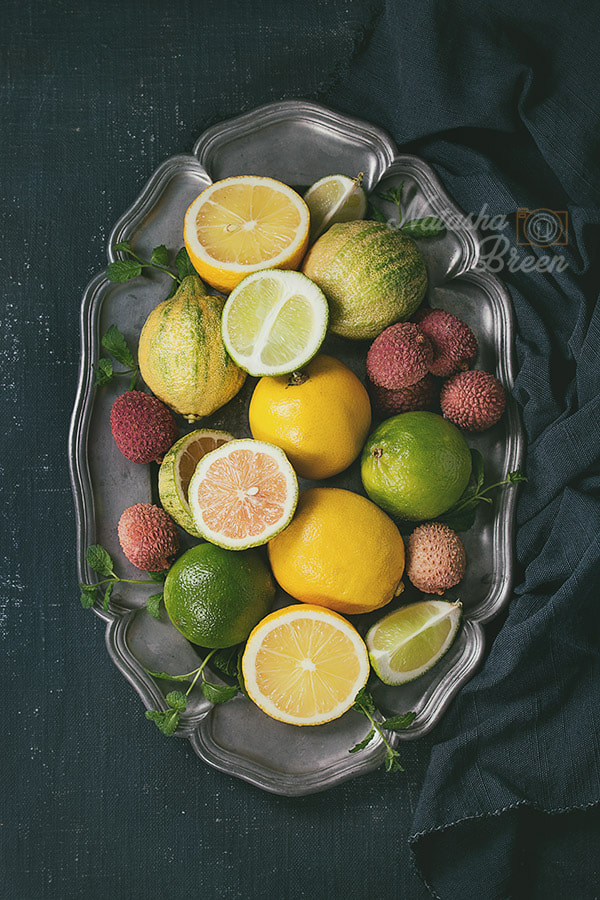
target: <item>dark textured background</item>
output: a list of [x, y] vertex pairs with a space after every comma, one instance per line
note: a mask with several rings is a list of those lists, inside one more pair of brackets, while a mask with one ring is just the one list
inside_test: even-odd
[[[412, 867], [407, 841], [412, 828], [431, 834], [416, 843], [421, 865], [444, 897], [595, 897], [598, 879], [598, 681], [597, 591], [588, 589], [598, 562], [598, 391], [597, 259], [598, 233], [598, 110], [597, 21], [584, 21], [585, 5], [534, 4], [516, 12], [509, 3], [496, 3], [494, 13], [477, 3], [371, 3], [361, 0], [288, 3], [28, 2], [4, 0], [0, 55], [3, 307], [0, 334], [0, 378], [4, 427], [0, 445], [2, 582], [0, 589], [0, 641], [5, 690], [1, 736], [3, 794], [1, 820], [4, 893], [13, 898], [156, 898], [361, 897], [366, 895], [421, 900], [430, 896]], [[462, 206], [477, 210], [485, 199], [503, 213], [527, 204], [572, 208], [579, 242], [572, 250], [572, 273], [558, 284], [511, 278], [519, 331], [517, 392], [532, 445], [530, 482], [520, 504], [519, 555], [526, 577], [484, 670], [434, 735], [401, 748], [406, 775], [374, 773], [320, 795], [294, 801], [273, 797], [202, 765], [185, 742], [164, 739], [143, 716], [142, 704], [107, 658], [100, 621], [79, 607], [74, 558], [74, 522], [66, 459], [66, 438], [78, 371], [80, 297], [87, 282], [104, 265], [107, 233], [158, 164], [172, 153], [187, 152], [207, 125], [268, 101], [298, 97], [321, 100], [387, 127], [400, 143], [428, 157]], [[579, 598], [580, 630], [570, 631], [569, 606]], [[542, 810], [582, 807], [567, 817], [534, 812]], [[447, 825], [470, 815], [477, 827]], [[421, 795], [432, 746], [437, 742], [431, 767]]]

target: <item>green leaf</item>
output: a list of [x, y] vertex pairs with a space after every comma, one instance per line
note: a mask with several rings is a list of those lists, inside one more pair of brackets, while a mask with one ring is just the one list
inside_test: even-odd
[[484, 463], [483, 456], [479, 450], [472, 448], [470, 450], [472, 461], [472, 471], [471, 476], [475, 482], [478, 493], [484, 482]]
[[110, 599], [114, 588], [115, 582], [111, 581], [107, 586], [104, 594], [103, 603], [103, 607], [104, 611], [108, 611], [109, 607]]
[[158, 672], [147, 669], [144, 670], [153, 677], [177, 682], [185, 682], [189, 681], [190, 673], [185, 674], [181, 675], [172, 675], [166, 672]]
[[86, 560], [91, 569], [100, 574], [106, 576], [114, 575], [114, 564], [111, 557], [104, 547], [100, 545], [92, 545], [88, 547], [86, 554]]
[[527, 477], [522, 474], [520, 469], [517, 469], [512, 472], [508, 473], [507, 478], [507, 483], [513, 484], [524, 483], [528, 481]]
[[80, 601], [83, 608], [86, 609], [90, 608], [94, 605], [96, 598], [96, 588], [88, 585], [81, 585], [81, 592]]
[[142, 265], [135, 260], [118, 260], [108, 265], [106, 271], [106, 275], [111, 282], [123, 283], [141, 274], [142, 269]]
[[244, 696], [248, 699], [250, 699], [245, 684], [242, 667], [242, 659], [245, 645], [241, 645], [238, 652], [237, 663], [237, 680], [239, 689]]
[[443, 515], [438, 517], [437, 520], [447, 525], [455, 531], [460, 532], [469, 530], [473, 525], [476, 519], [477, 509], [477, 500], [474, 500], [461, 509], [454, 511], [449, 511]]
[[173, 709], [180, 711], [180, 712], [185, 711], [187, 704], [187, 695], [180, 691], [172, 691], [167, 694], [165, 699], [169, 706]]
[[180, 713], [176, 710], [169, 710], [165, 712], [157, 710], [148, 710], [145, 714], [146, 718], [154, 722], [161, 732], [167, 736], [172, 736], [176, 730], [179, 723]]
[[93, 367], [96, 374], [96, 385], [103, 386], [107, 384], [112, 380], [113, 374], [113, 368], [111, 360], [102, 356], [98, 361], [98, 367]]
[[411, 237], [416, 238], [431, 238], [446, 230], [443, 222], [436, 217], [426, 217], [412, 220], [402, 225], [400, 230]]
[[169, 267], [169, 258], [168, 251], [165, 245], [161, 245], [153, 249], [151, 257], [151, 265], [158, 266]]
[[366, 688], [362, 688], [355, 697], [354, 703], [352, 708], [368, 717], [375, 714], [377, 712], [376, 707], [371, 694]]
[[135, 389], [137, 381], [138, 376], [138, 372], [134, 372], [130, 377], [128, 388], [128, 391], [132, 391]]
[[131, 252], [131, 245], [129, 241], [125, 240], [118, 243], [112, 248], [116, 251]]
[[388, 718], [382, 723], [382, 727], [387, 730], [396, 731], [400, 731], [409, 727], [416, 717], [416, 713], [411, 711], [404, 714]]
[[190, 260], [186, 248], [182, 247], [177, 254], [175, 262], [179, 277], [180, 281], [181, 280], [190, 275], [198, 275]]
[[371, 741], [375, 735], [375, 728], [371, 727], [370, 731], [367, 733], [366, 737], [354, 746], [347, 752], [354, 753], [359, 751], [365, 748]]
[[135, 366], [135, 361], [131, 351], [129, 348], [123, 335], [115, 325], [111, 325], [102, 338], [102, 344], [107, 351], [120, 363], [127, 366]]
[[146, 603], [146, 610], [153, 618], [161, 620], [160, 604], [163, 597], [163, 593], [152, 594], [147, 600]]
[[238, 689], [237, 685], [232, 686], [226, 685], [217, 685], [204, 680], [201, 682], [201, 689], [206, 699], [215, 704], [219, 704], [227, 701], [231, 699], [237, 694]]
[[376, 221], [382, 223], [387, 223], [388, 219], [381, 210], [370, 202], [369, 202], [367, 214], [367, 219]]
[[162, 570], [160, 571], [154, 571], [156, 572], [148, 571], [147, 573], [150, 577], [151, 580], [157, 583], [162, 583], [165, 581], [168, 570]]
[[217, 650], [211, 657], [211, 664], [226, 674], [232, 677], [237, 677], [237, 665], [239, 645], [231, 647]]
[[399, 761], [399, 754], [395, 749], [390, 748], [386, 754], [385, 761], [385, 771], [389, 773], [399, 771], [405, 771]]

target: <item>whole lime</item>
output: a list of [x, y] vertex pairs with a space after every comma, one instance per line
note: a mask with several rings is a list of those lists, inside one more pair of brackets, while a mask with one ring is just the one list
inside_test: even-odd
[[270, 611], [275, 595], [275, 584], [261, 553], [255, 550], [239, 551], [228, 550], [209, 543], [204, 543], [189, 549], [170, 568], [164, 584], [164, 600], [168, 615], [175, 626], [189, 641], [204, 647], [219, 648], [232, 646], [245, 640], [258, 622]]
[[460, 497], [467, 485], [471, 470], [471, 458], [469, 449], [460, 431], [451, 423], [434, 413], [419, 411], [396, 415], [382, 422], [369, 437], [363, 449], [361, 460], [361, 474], [364, 487], [369, 497], [384, 510], [401, 519], [415, 521], [435, 518], [451, 507]]

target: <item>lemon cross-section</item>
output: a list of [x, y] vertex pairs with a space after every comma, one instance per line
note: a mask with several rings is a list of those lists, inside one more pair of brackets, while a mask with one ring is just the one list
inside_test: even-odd
[[293, 189], [274, 179], [250, 175], [231, 177], [214, 183], [204, 190], [192, 203], [186, 213], [184, 223], [184, 240], [191, 262], [202, 278], [220, 291], [228, 293], [248, 274], [269, 267], [295, 269], [299, 267], [308, 244], [310, 216], [307, 205]]

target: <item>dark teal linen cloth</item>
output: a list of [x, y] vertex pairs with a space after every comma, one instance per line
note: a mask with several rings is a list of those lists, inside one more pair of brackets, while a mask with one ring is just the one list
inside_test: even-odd
[[[292, 3], [85, 2], [6, 1], [0, 38], [3, 296], [0, 359], [4, 429], [0, 438], [2, 583], [0, 591], [0, 653], [5, 689], [0, 745], [4, 787], [0, 808], [4, 892], [12, 898], [243, 898], [441, 898], [593, 898], [600, 895], [599, 754], [600, 716], [600, 446], [599, 431], [600, 117], [597, 7], [581, 3], [370, 2], [359, 0]], [[273, 797], [202, 765], [185, 742], [164, 739], [143, 716], [142, 704], [107, 658], [100, 621], [79, 607], [74, 556], [74, 520], [64, 448], [79, 366], [79, 299], [88, 280], [104, 266], [108, 231], [162, 159], [189, 149], [206, 126], [266, 102], [300, 97], [317, 100], [384, 126], [403, 148], [426, 157], [463, 209], [509, 215], [512, 244], [517, 209], [545, 207], [569, 213], [568, 246], [552, 248], [570, 262], [563, 274], [503, 273], [515, 302], [518, 372], [514, 393], [523, 410], [528, 484], [519, 492], [517, 545], [519, 567], [508, 615], [489, 629], [490, 655], [431, 736], [402, 746], [403, 775], [374, 773], [320, 795], [294, 800]]]

